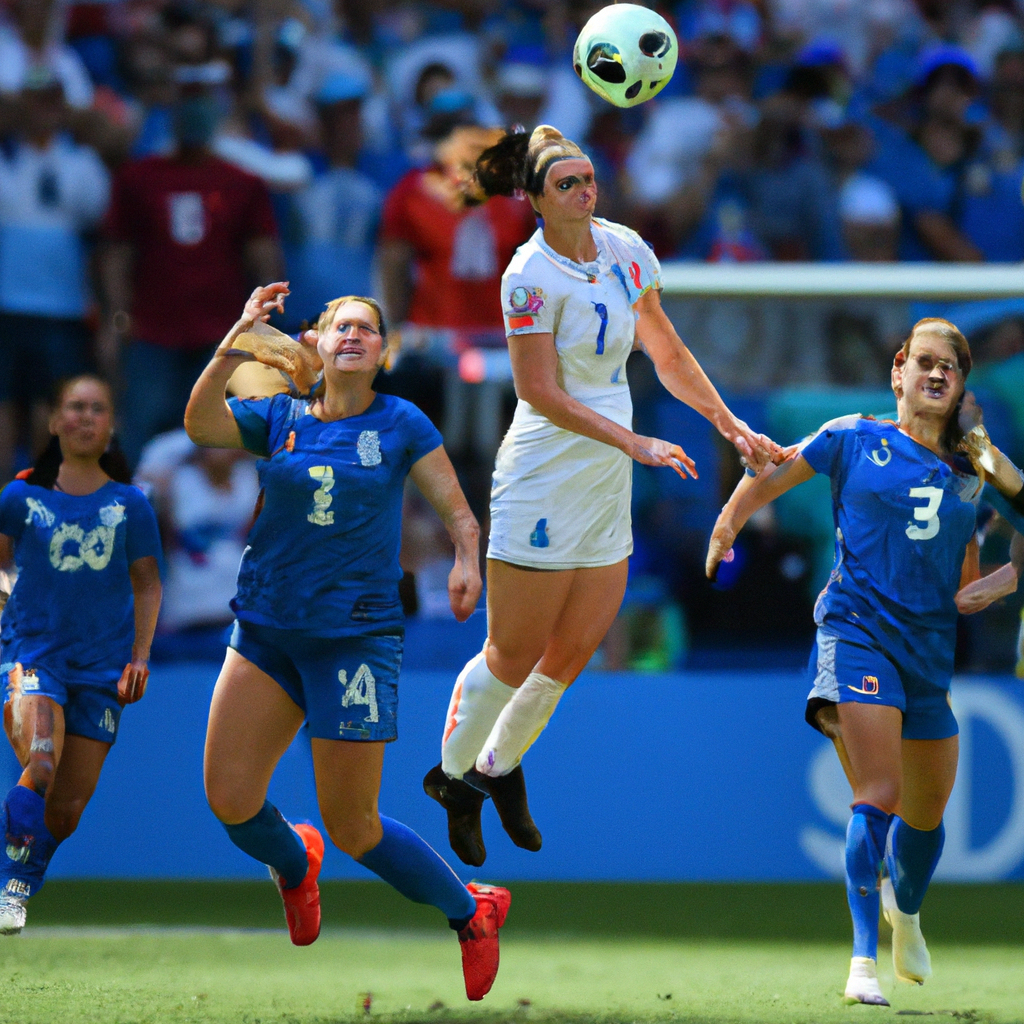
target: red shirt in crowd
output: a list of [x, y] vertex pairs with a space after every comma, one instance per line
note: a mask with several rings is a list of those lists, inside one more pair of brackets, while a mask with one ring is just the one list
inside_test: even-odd
[[491, 328], [504, 333], [500, 292], [500, 278], [516, 250], [536, 229], [536, 217], [528, 200], [497, 196], [480, 205], [455, 213], [423, 188], [423, 168], [407, 172], [388, 195], [383, 210], [381, 233], [382, 241], [404, 241], [412, 247], [415, 261], [414, 288], [406, 321], [420, 326], [456, 328]]
[[116, 174], [104, 230], [111, 240], [130, 244], [134, 251], [132, 329], [134, 338], [173, 349], [198, 349], [218, 342], [237, 318], [249, 292], [243, 257], [247, 241], [277, 234], [269, 194], [261, 180], [213, 156], [195, 165], [159, 155], [130, 162]]

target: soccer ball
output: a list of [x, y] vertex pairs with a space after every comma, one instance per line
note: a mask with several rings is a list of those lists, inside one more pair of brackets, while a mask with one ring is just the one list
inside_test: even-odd
[[573, 61], [575, 71], [587, 86], [607, 101], [619, 107], [631, 107], [651, 99], [668, 83], [675, 69], [678, 56], [678, 44], [672, 28], [664, 18], [650, 9], [634, 4], [622, 3], [605, 7], [592, 16], [581, 31], [574, 46]]

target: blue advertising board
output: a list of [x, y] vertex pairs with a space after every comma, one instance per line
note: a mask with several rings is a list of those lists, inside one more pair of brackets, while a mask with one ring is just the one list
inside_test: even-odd
[[[489, 856], [484, 869], [466, 869], [448, 851], [444, 814], [421, 790], [422, 775], [439, 760], [439, 739], [453, 678], [451, 673], [410, 671], [403, 673], [399, 739], [387, 751], [380, 810], [412, 826], [449, 859], [464, 878], [614, 880], [810, 880], [840, 875], [850, 793], [830, 743], [802, 722], [806, 682], [801, 672], [650, 674], [587, 673], [569, 690], [550, 725], [524, 762], [533, 812], [545, 840], [539, 854], [516, 850], [504, 836], [492, 807], [485, 805], [484, 827]], [[234, 848], [204, 803], [202, 757], [206, 713], [218, 666], [201, 663], [154, 669], [145, 700], [125, 710], [120, 735], [78, 832], [57, 852], [50, 877], [249, 878], [265, 876], [263, 869]], [[947, 842], [938, 877], [963, 880], [1024, 878], [1024, 688], [1014, 680], [971, 677], [956, 681], [953, 703], [962, 727], [961, 772], [946, 816]], [[289, 819], [319, 822], [307, 743], [301, 734], [280, 764], [269, 794]], [[328, 844], [324, 877], [367, 878], [370, 874]]]

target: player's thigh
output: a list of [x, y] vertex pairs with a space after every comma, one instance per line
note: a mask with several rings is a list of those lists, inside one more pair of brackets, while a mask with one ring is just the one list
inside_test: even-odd
[[903, 782], [899, 814], [912, 827], [923, 830], [931, 830], [939, 825], [955, 781], [959, 754], [959, 738], [955, 735], [944, 739], [930, 740], [904, 739], [902, 743]]
[[54, 699], [41, 694], [28, 694], [12, 690], [4, 707], [4, 725], [11, 745], [22, 767], [28, 766], [32, 752], [51, 754], [54, 765], [59, 764], [65, 738], [65, 719], [63, 706]]
[[569, 593], [547, 642], [544, 653], [537, 665], [537, 671], [566, 684], [571, 683], [585, 667], [601, 642], [618, 613], [625, 591], [628, 568], [627, 559], [613, 565], [575, 570]]
[[543, 655], [570, 593], [577, 570], [538, 571], [520, 567], [495, 559], [487, 559], [488, 666], [498, 679], [510, 686], [519, 686]]
[[64, 739], [62, 754], [46, 799], [46, 823], [53, 836], [62, 840], [74, 831], [83, 811], [95, 791], [105, 759], [111, 748], [110, 743], [68, 733]]
[[204, 778], [208, 800], [215, 814], [227, 823], [239, 823], [253, 817], [262, 807], [274, 768], [302, 725], [304, 714], [275, 680], [230, 647], [215, 687], [209, 714], [204, 759]]
[[837, 709], [843, 746], [849, 761], [849, 774], [854, 785], [854, 802], [870, 803], [887, 812], [895, 812], [899, 804], [903, 772], [902, 765], [902, 711], [893, 706], [852, 702], [843, 702]]
[[312, 737], [311, 744], [318, 800], [322, 818], [333, 841], [348, 854], [357, 857], [376, 846], [382, 836], [378, 805], [385, 742], [337, 740]]

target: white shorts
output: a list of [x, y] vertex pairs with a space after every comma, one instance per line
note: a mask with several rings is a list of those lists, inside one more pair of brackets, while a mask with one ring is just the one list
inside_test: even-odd
[[622, 452], [606, 444], [553, 426], [546, 421], [524, 430], [511, 429], [497, 456], [491, 497], [488, 557], [531, 568], [555, 570], [614, 565], [630, 555], [633, 547], [630, 515], [632, 460]]

